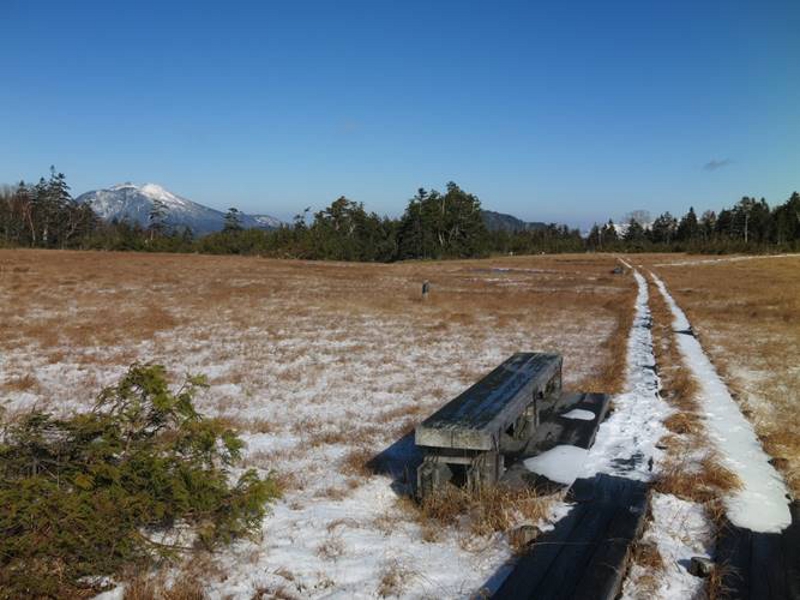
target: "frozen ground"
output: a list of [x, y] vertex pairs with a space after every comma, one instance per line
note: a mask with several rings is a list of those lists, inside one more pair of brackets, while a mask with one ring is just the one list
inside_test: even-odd
[[[228, 418], [241, 427], [248, 445], [246, 463], [282, 478], [286, 493], [263, 524], [261, 539], [241, 542], [221, 553], [201, 575], [212, 598], [249, 598], [258, 593], [304, 598], [343, 598], [394, 595], [416, 598], [468, 597], [483, 587], [494, 589], [507, 572], [511, 549], [503, 535], [475, 536], [462, 526], [425, 530], [398, 495], [394, 479], [365, 470], [364, 459], [387, 450], [404, 452], [402, 438], [418, 421], [517, 350], [555, 351], [564, 354], [566, 387], [603, 391], [616, 389], [615, 366], [625, 358], [624, 383], [614, 401], [614, 412], [601, 427], [594, 447], [580, 456], [565, 447], [533, 466], [566, 479], [603, 472], [648, 480], [659, 473], [662, 457], [657, 441], [665, 433], [661, 422], [672, 410], [660, 399], [644, 277], [610, 277], [613, 257], [552, 257], [383, 266], [306, 263], [231, 258], [0, 252], [0, 387], [4, 406], [12, 412], [35, 405], [62, 412], [86, 408], [100, 387], [113, 382], [135, 359], [165, 363], [177, 383], [184, 372], [207, 373], [213, 386], [198, 400], [203, 411]], [[653, 521], [644, 535], [656, 543], [668, 568], [647, 594], [655, 598], [684, 597], [702, 584], [684, 572], [689, 556], [709, 553], [708, 527], [700, 506], [660, 494], [653, 502]], [[626, 597], [641, 597], [644, 581], [634, 567], [625, 585]], [[626, 344], [614, 344], [633, 306], [635, 320]], [[427, 303], [418, 298], [418, 284], [427, 278], [434, 288]], [[570, 508], [561, 503], [553, 508], [554, 520]]]
[[785, 478], [794, 498], [800, 497], [800, 414], [797, 410], [796, 390], [800, 388], [800, 360], [795, 360], [800, 342], [800, 254], [786, 256], [764, 256], [746, 260], [703, 263], [691, 267], [666, 265], [657, 272], [691, 322], [696, 336], [745, 417], [752, 423], [764, 448], [774, 459], [773, 463]]
[[[3, 403], [11, 412], [35, 405], [62, 412], [85, 408], [102, 386], [114, 382], [133, 360], [165, 363], [177, 383], [185, 372], [208, 374], [212, 386], [199, 400], [202, 411], [228, 418], [240, 426], [249, 445], [245, 462], [266, 472], [275, 471], [285, 485], [285, 495], [264, 523], [261, 540], [243, 541], [220, 554], [202, 576], [212, 598], [251, 598], [256, 591], [300, 598], [368, 598], [384, 593], [417, 598], [452, 598], [468, 596], [484, 586], [494, 587], [512, 551], [503, 535], [477, 537], [457, 527], [425, 533], [393, 489], [393, 479], [364, 470], [363, 460], [392, 446], [421, 419], [514, 352], [524, 350], [557, 351], [565, 356], [565, 385], [603, 389], [613, 357], [607, 349], [630, 293], [631, 280], [609, 275], [614, 259], [541, 259], [391, 266], [327, 265], [251, 259], [2, 252], [0, 376]], [[432, 281], [431, 298], [422, 303], [416, 294], [420, 280]]]
[[797, 254], [772, 254], [768, 255], [752, 255], [715, 258], [690, 259], [686, 260], [679, 260], [668, 262], [655, 263], [653, 266], [658, 267], [686, 266], [691, 266], [724, 263], [737, 262], [764, 259], [787, 258], [797, 258]]

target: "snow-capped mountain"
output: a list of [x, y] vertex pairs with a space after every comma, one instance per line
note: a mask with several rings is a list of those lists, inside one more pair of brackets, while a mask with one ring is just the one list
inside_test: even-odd
[[276, 229], [280, 227], [284, 224], [281, 220], [275, 217], [268, 215], [250, 215], [251, 218], [255, 220], [258, 224], [257, 226], [266, 229]]
[[[166, 207], [165, 223], [169, 226], [177, 228], [189, 227], [196, 234], [205, 234], [221, 230], [226, 222], [224, 213], [179, 196], [156, 184], [150, 183], [138, 186], [128, 182], [105, 189], [91, 191], [76, 197], [77, 202], [88, 203], [101, 218], [108, 221], [126, 219], [132, 222], [137, 222], [146, 228], [149, 222], [150, 213], [156, 199], [161, 201]], [[243, 227], [248, 228], [275, 229], [282, 224], [280, 220], [267, 215], [254, 216], [241, 214], [240, 220]]]

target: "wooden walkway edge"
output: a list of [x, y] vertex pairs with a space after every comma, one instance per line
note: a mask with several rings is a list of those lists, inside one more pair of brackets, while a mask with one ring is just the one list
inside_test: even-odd
[[792, 524], [781, 533], [758, 533], [729, 524], [724, 525], [717, 545], [716, 563], [723, 568], [722, 587], [727, 597], [745, 600], [800, 600], [800, 502], [794, 501], [791, 506]]
[[632, 544], [639, 536], [643, 527], [649, 496], [647, 483], [603, 474], [587, 479], [579, 479], [572, 486], [569, 500], [576, 504], [567, 515], [556, 523], [555, 528], [539, 536], [492, 598], [501, 599], [555, 600], [584, 598], [613, 599], [618, 595], [625, 573]]

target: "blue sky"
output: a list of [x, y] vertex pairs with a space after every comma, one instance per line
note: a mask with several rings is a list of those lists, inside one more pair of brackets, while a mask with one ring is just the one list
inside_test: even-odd
[[480, 197], [485, 207], [533, 220], [553, 220], [583, 225], [638, 209], [683, 213], [692, 204], [699, 210], [732, 204], [743, 195], [765, 196], [771, 203], [783, 202], [800, 183], [800, 2], [447, 2], [443, 1], [363, 2], [49, 2], [2, 0], [0, 48], [0, 183], [40, 177], [53, 164], [66, 174], [75, 194], [125, 181], [158, 183], [179, 194], [211, 206], [289, 216], [308, 206], [318, 209], [343, 194], [382, 214], [398, 215], [418, 186], [442, 188], [451, 179]]

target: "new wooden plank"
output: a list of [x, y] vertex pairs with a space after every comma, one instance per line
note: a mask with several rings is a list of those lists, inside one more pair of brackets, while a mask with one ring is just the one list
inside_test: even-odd
[[545, 392], [548, 383], [556, 378], [559, 389], [562, 360], [559, 354], [516, 353], [486, 376], [425, 420], [416, 428], [415, 439], [418, 445], [432, 447], [447, 447], [487, 451], [498, 448], [500, 433], [507, 429], [533, 400], [535, 394]]

